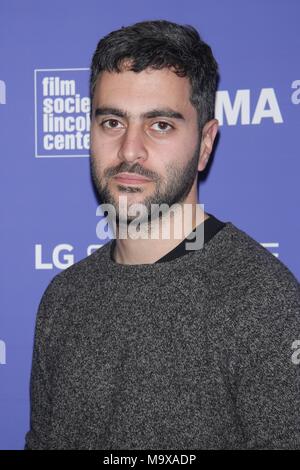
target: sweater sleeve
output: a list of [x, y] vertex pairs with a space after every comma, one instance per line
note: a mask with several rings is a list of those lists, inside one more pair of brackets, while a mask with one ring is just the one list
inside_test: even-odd
[[244, 433], [247, 449], [300, 449], [300, 290], [298, 281], [291, 275], [286, 278], [274, 278], [271, 288], [268, 282], [259, 286], [248, 302], [242, 332], [239, 336], [243, 344], [241, 353], [240, 345], [236, 345], [236, 356], [240, 350], [239, 367], [239, 379], [237, 383], [236, 405]]
[[47, 360], [47, 356], [54, 314], [54, 298], [55, 300], [54, 278], [49, 284], [42, 297], [39, 306], [36, 318], [34, 339], [30, 383], [30, 428], [25, 437], [25, 445], [24, 450], [34, 450], [49, 449], [49, 444], [51, 425], [51, 398], [49, 369]]

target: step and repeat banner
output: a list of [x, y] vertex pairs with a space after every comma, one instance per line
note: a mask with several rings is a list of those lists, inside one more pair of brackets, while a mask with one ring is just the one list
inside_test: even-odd
[[58, 273], [83, 258], [108, 241], [97, 238], [97, 225], [100, 219], [97, 198], [92, 185], [89, 163], [90, 128], [88, 83], [91, 58], [99, 39], [111, 31], [142, 20], [164, 19], [195, 26], [205, 41], [211, 46], [220, 68], [220, 78], [215, 113], [220, 125], [218, 141], [209, 169], [199, 183], [199, 198], [205, 210], [223, 221], [230, 221], [250, 235], [286, 265], [299, 280], [300, 274], [298, 250], [300, 229], [299, 215], [300, 51], [299, 19], [300, 4], [298, 0], [254, 0], [250, 2], [234, 0], [188, 0], [184, 2], [116, 0], [112, 3], [99, 0], [6, 1], [0, 0], [0, 133], [1, 223], [0, 400], [0, 449], [23, 449], [25, 434], [29, 428], [29, 385], [35, 320], [39, 301], [50, 280]]

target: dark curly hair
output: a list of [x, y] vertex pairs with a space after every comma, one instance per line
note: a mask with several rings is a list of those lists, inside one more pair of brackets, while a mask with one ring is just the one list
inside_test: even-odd
[[122, 66], [129, 58], [131, 64], [128, 70], [139, 72], [149, 67], [156, 69], [171, 68], [180, 77], [188, 77], [191, 85], [191, 92], [190, 101], [197, 111], [199, 128], [200, 132], [205, 123], [214, 117], [215, 100], [218, 78], [218, 65], [212, 53], [210, 46], [202, 40], [197, 30], [192, 25], [182, 25], [164, 20], [154, 20], [152, 21], [143, 21], [111, 32], [100, 40], [92, 57], [90, 80], [90, 97], [92, 101], [97, 80], [99, 75], [102, 71], [115, 72], [122, 72]]

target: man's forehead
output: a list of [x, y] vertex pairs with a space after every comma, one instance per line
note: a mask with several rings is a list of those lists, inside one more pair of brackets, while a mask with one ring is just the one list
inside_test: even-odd
[[[98, 76], [96, 82], [96, 87], [98, 90], [104, 87], [109, 88], [119, 85], [117, 84], [126, 82], [135, 86], [139, 84], [144, 84], [148, 86], [152, 84], [154, 88], [156, 83], [167, 86], [175, 87], [182, 90], [185, 89], [190, 92], [190, 80], [186, 77], [180, 77], [172, 70], [166, 67], [161, 69], [156, 69], [149, 67], [139, 72], [135, 72], [131, 70], [124, 69], [120, 72], [103, 70]], [[159, 90], [156, 86], [156, 90], [159, 91]]]
[[119, 73], [104, 71], [98, 77], [94, 94], [95, 107], [112, 107], [113, 102], [119, 108], [128, 109], [128, 103], [130, 100], [130, 107], [134, 108], [136, 103], [140, 110], [142, 104], [145, 112], [151, 109], [162, 108], [166, 109], [169, 108], [182, 114], [188, 112], [188, 107], [191, 112], [190, 93], [190, 88], [188, 79], [184, 77], [179, 77], [168, 69], [152, 70], [145, 69], [144, 71], [138, 73], [127, 70]]

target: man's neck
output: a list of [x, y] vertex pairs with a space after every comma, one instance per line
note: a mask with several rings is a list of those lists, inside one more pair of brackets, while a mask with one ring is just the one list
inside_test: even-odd
[[[144, 224], [139, 227], [144, 238], [132, 238], [129, 233], [126, 234], [127, 238], [118, 238], [119, 231], [117, 227], [116, 245], [113, 255], [115, 262], [122, 264], [150, 264], [154, 263], [172, 250], [184, 240], [195, 228], [209, 217], [201, 208], [199, 204], [195, 204], [187, 210], [177, 211], [170, 214], [172, 216], [161, 217], [152, 222], [151, 231], [149, 225]], [[183, 213], [191, 217], [186, 216], [182, 217]], [[153, 233], [156, 233], [156, 238], [154, 238]]]

